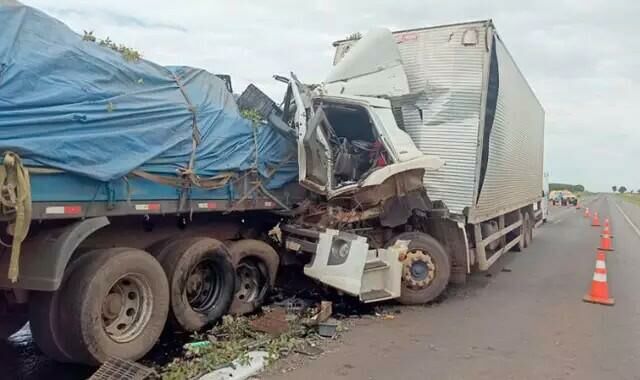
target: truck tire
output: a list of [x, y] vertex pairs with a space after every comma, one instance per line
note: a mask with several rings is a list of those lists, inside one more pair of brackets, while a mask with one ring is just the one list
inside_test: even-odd
[[524, 248], [526, 248], [530, 246], [533, 238], [533, 232], [534, 224], [533, 219], [530, 212], [525, 212], [523, 218], [524, 227], [523, 229], [524, 233], [523, 237], [524, 243]]
[[10, 309], [9, 301], [7, 300], [3, 291], [0, 291], [0, 340], [4, 340], [10, 337], [22, 328], [27, 323], [28, 317], [26, 311]]
[[96, 250], [81, 254], [78, 258], [69, 263], [65, 271], [63, 280], [58, 290], [53, 292], [35, 291], [31, 292], [29, 298], [29, 317], [30, 329], [34, 340], [39, 349], [47, 356], [52, 359], [59, 362], [73, 362], [73, 357], [69, 354], [69, 350], [66, 346], [63, 331], [65, 331], [64, 327], [60, 325], [60, 313], [59, 315], [61, 294], [70, 286], [68, 280], [71, 275], [79, 266], [101, 254], [102, 250]]
[[229, 310], [231, 314], [240, 315], [250, 313], [256, 310], [263, 304], [267, 294], [276, 275], [279, 263], [279, 257], [276, 251], [268, 244], [262, 241], [250, 239], [246, 239], [232, 243], [229, 248], [236, 275], [236, 285], [233, 300]]
[[510, 240], [518, 236], [522, 237], [519, 243], [514, 246], [513, 250], [517, 252], [522, 252], [530, 245], [531, 241], [533, 226], [530, 214], [529, 212], [523, 212], [522, 226], [516, 229], [515, 232], [511, 232], [507, 235]]
[[112, 357], [130, 360], [137, 360], [146, 354], [154, 345], [161, 334], [165, 325], [169, 307], [169, 291], [166, 277], [160, 264], [147, 252], [131, 248], [112, 248], [104, 250], [79, 264], [70, 276], [68, 282], [69, 286], [64, 288], [60, 296], [60, 320], [61, 326], [65, 326], [65, 346], [74, 362], [92, 365], [102, 363]]
[[169, 323], [186, 331], [198, 331], [207, 325], [220, 319], [229, 309], [235, 288], [235, 273], [228, 249], [222, 242], [211, 238], [197, 237], [177, 240], [173, 243], [168, 245], [157, 256], [167, 276], [170, 290], [170, 304]]
[[387, 246], [391, 246], [398, 240], [410, 240], [407, 254], [404, 264], [402, 282], [402, 291], [398, 301], [404, 305], [423, 304], [434, 300], [444, 291], [451, 275], [451, 268], [449, 255], [441, 244], [435, 239], [427, 234], [420, 232], [406, 232], [395, 237]]

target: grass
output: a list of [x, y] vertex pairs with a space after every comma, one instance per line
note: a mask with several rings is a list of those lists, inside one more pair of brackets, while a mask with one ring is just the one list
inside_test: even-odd
[[640, 194], [635, 194], [625, 193], [625, 194], [618, 195], [625, 200], [631, 203], [633, 203], [639, 206], [640, 206]]

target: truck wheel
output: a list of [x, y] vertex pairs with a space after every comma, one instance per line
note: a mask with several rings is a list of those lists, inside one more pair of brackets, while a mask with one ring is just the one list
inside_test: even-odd
[[131, 248], [112, 248], [104, 250], [79, 264], [78, 268], [69, 276], [68, 287], [64, 288], [60, 296], [60, 325], [65, 327], [65, 347], [75, 362], [90, 364], [99, 364], [113, 357], [131, 360], [136, 360], [142, 357], [154, 346], [164, 327], [169, 307], [169, 292], [166, 277], [160, 264], [147, 252]]
[[432, 237], [424, 233], [418, 232], [407, 232], [396, 236], [387, 246], [393, 245], [398, 240], [410, 240], [409, 249], [404, 260], [401, 297], [397, 300], [403, 304], [422, 304], [432, 301], [442, 293], [448, 284], [451, 273], [450, 259], [447, 253], [440, 243]]
[[243, 315], [254, 311], [262, 305], [276, 275], [279, 263], [279, 257], [275, 250], [268, 244], [258, 240], [247, 239], [238, 241], [232, 244], [229, 249], [236, 272], [236, 284], [234, 297], [230, 309], [230, 313], [236, 315]]
[[26, 323], [28, 319], [28, 314], [22, 310], [12, 310], [4, 292], [0, 290], [0, 340], [4, 340], [10, 337], [22, 328]]
[[36, 291], [30, 292], [29, 303], [29, 317], [30, 329], [34, 340], [39, 349], [47, 356], [59, 362], [72, 362], [73, 358], [66, 347], [63, 333], [64, 329], [60, 324], [60, 313], [59, 315], [61, 294], [70, 286], [68, 280], [72, 273], [83, 263], [91, 260], [101, 254], [102, 250], [98, 250], [84, 253], [70, 263], [65, 270], [64, 277], [62, 282], [58, 290], [52, 292]]
[[167, 245], [164, 251], [157, 255], [168, 278], [171, 300], [171, 310], [169, 318], [169, 322], [187, 331], [197, 331], [205, 326], [218, 320], [227, 312], [231, 303], [235, 284], [235, 275], [229, 252], [224, 244], [216, 239], [208, 238], [189, 238], [178, 240], [173, 244]]
[[522, 226], [514, 231], [516, 232], [511, 232], [507, 235], [510, 240], [518, 236], [522, 237], [520, 241], [512, 249], [517, 252], [521, 252], [525, 250], [529, 245], [531, 241], [532, 231], [533, 226], [529, 212], [524, 212], [523, 215]]

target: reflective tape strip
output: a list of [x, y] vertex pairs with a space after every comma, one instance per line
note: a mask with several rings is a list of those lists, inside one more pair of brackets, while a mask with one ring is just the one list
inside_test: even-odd
[[47, 214], [62, 215], [69, 215], [80, 214], [82, 210], [81, 211], [81, 206], [54, 206], [46, 207], [45, 209], [45, 213]]
[[265, 207], [273, 207], [274, 205], [274, 203], [270, 201], [265, 201], [264, 204]]
[[598, 260], [597, 259], [595, 268], [598, 269], [606, 269], [606, 265], [604, 261], [600, 260]]
[[600, 282], [607, 282], [607, 277], [606, 273], [594, 273], [593, 280], [593, 281]]
[[156, 211], [160, 210], [160, 204], [136, 204], [134, 208], [138, 211]]
[[205, 202], [201, 203], [198, 203], [198, 208], [203, 209], [216, 209], [217, 207], [217, 206], [216, 202]]

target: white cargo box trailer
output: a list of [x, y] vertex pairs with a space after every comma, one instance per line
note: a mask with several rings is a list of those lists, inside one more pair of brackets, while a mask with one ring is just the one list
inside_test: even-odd
[[[394, 297], [405, 303], [427, 302], [438, 296], [449, 281], [462, 282], [472, 270], [486, 270], [510, 249], [525, 249], [532, 240], [534, 224], [542, 219], [543, 175], [544, 110], [497, 33], [491, 20], [393, 32], [383, 29], [371, 31], [363, 37], [335, 42], [334, 67], [323, 83], [311, 86], [303, 85], [292, 75], [284, 110], [295, 110], [295, 117], [285, 119], [297, 132], [301, 184], [325, 198], [327, 211], [321, 219], [303, 216], [283, 227], [287, 249], [312, 253], [314, 258], [305, 269], [306, 274], [369, 303]], [[406, 252], [398, 256], [402, 269], [394, 265], [399, 242], [406, 242]], [[382, 148], [384, 159], [373, 162], [362, 150], [378, 154]], [[367, 170], [357, 174], [362, 162]]]
[[[490, 21], [473, 22], [393, 32], [408, 81], [411, 93], [422, 94], [414, 104], [402, 105], [394, 109], [398, 125], [407, 132], [423, 153], [438, 156], [447, 163], [440, 170], [428, 173], [425, 182], [430, 199], [442, 200], [453, 214], [465, 215], [468, 223], [479, 223], [536, 202], [540, 200], [543, 168], [544, 110]], [[335, 41], [334, 65], [340, 62], [358, 40]]]

